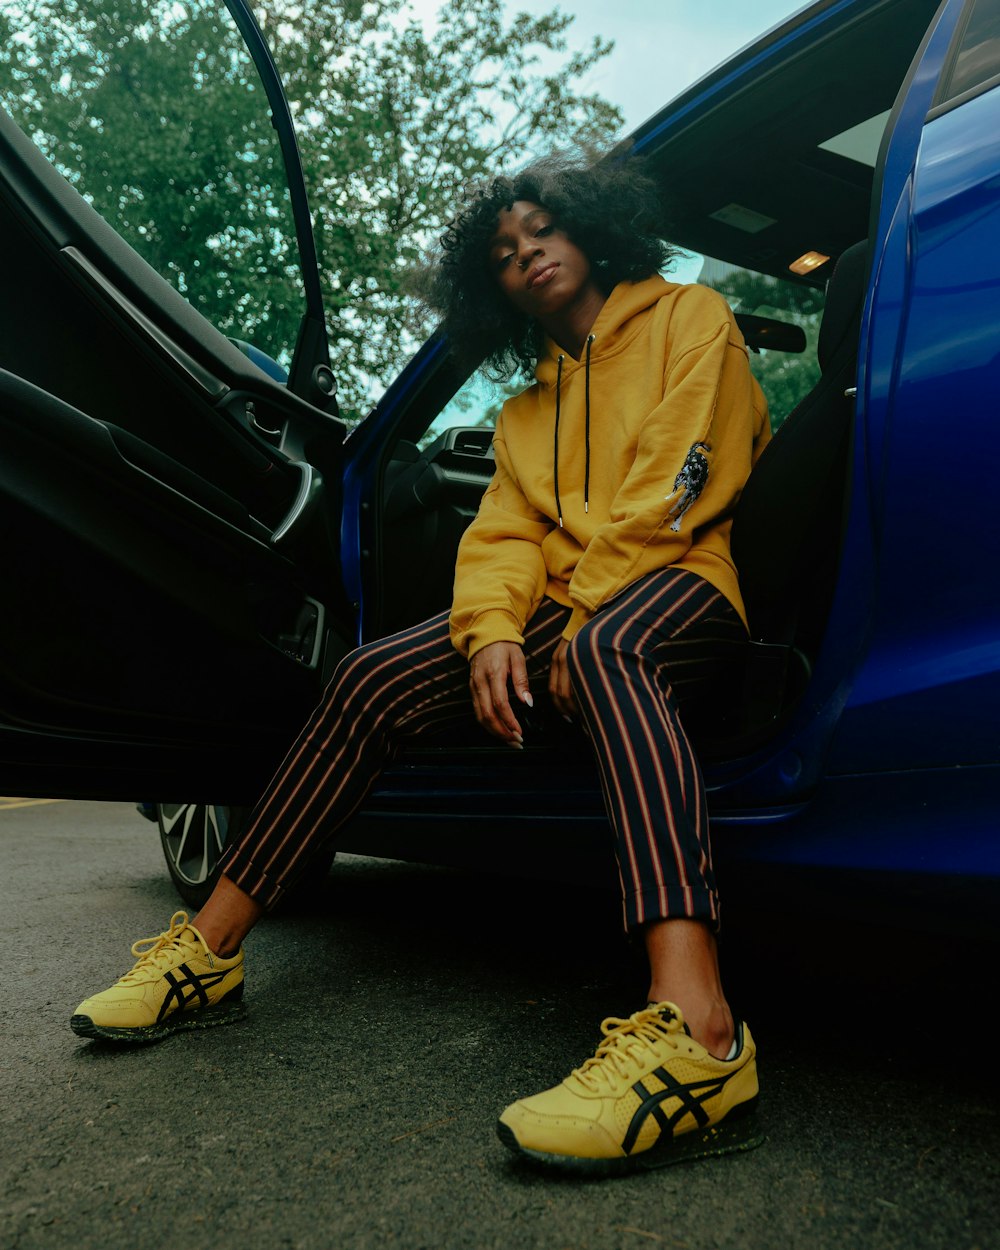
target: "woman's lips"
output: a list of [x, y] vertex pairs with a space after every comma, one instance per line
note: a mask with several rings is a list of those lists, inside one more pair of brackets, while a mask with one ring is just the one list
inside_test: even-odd
[[548, 262], [535, 269], [530, 275], [527, 284], [528, 289], [533, 289], [548, 282], [554, 275], [558, 268], [557, 262]]

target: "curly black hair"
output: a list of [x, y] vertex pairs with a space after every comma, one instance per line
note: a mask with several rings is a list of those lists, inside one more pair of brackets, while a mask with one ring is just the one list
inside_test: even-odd
[[636, 159], [609, 159], [589, 165], [557, 155], [536, 161], [517, 174], [497, 176], [471, 185], [442, 237], [437, 262], [424, 271], [420, 294], [440, 314], [457, 359], [470, 368], [483, 363], [486, 373], [496, 381], [506, 381], [521, 371], [529, 377], [542, 348], [544, 333], [534, 320], [514, 307], [504, 295], [487, 261], [499, 213], [519, 200], [541, 204], [589, 259], [596, 282], [608, 293], [620, 281], [640, 281], [662, 270], [679, 252], [660, 237], [665, 225], [659, 189]]

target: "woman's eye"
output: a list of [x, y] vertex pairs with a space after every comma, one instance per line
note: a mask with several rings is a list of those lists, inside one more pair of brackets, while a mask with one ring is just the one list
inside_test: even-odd
[[513, 257], [513, 253], [507, 253], [496, 260], [496, 268], [499, 270], [506, 268]]
[[535, 237], [545, 236], [551, 233], [555, 227], [550, 223], [540, 227], [535, 233]]

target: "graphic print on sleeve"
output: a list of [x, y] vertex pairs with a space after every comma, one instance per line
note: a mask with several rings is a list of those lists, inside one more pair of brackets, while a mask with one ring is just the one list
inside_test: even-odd
[[688, 452], [683, 465], [675, 478], [672, 493], [665, 498], [669, 499], [681, 492], [668, 511], [675, 519], [670, 526], [671, 532], [679, 532], [683, 516], [699, 497], [707, 482], [709, 474], [709, 464], [707, 458], [703, 453], [710, 450], [709, 444], [699, 442], [692, 445]]

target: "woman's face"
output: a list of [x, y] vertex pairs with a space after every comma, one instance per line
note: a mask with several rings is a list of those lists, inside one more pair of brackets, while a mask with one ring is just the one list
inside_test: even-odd
[[543, 322], [567, 310], [594, 286], [588, 258], [556, 224], [551, 213], [541, 205], [528, 201], [516, 201], [511, 207], [498, 213], [497, 228], [490, 245], [489, 264], [502, 291], [518, 309]]

